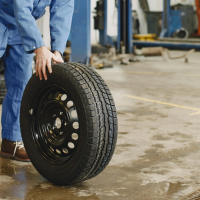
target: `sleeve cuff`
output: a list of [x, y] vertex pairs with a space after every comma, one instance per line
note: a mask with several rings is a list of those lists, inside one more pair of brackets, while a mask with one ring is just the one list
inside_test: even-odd
[[61, 53], [61, 55], [62, 57], [64, 52], [63, 48], [62, 48], [58, 46], [52, 46], [51, 48], [51, 52], [57, 51]]
[[36, 44], [25, 46], [24, 47], [25, 51], [29, 54], [34, 52], [37, 48], [39, 48], [43, 46], [45, 46], [44, 42], [41, 42]]

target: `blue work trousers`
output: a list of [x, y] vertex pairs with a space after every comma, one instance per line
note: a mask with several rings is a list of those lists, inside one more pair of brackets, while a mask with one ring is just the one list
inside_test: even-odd
[[32, 64], [33, 54], [29, 54], [25, 53], [22, 43], [18, 45], [7, 45], [6, 50], [3, 56], [4, 75], [7, 88], [7, 93], [4, 99], [2, 109], [2, 121], [1, 119], [2, 127], [2, 138], [13, 141], [22, 141], [20, 127], [20, 109], [22, 96], [26, 85], [32, 74]]
[[8, 5], [8, 10], [6, 10], [2, 1], [0, 0], [0, 56], [3, 60], [4, 73], [7, 89], [7, 93], [4, 99], [2, 107], [2, 117], [1, 121], [2, 125], [2, 138], [13, 141], [22, 141], [20, 127], [20, 109], [22, 96], [26, 85], [32, 74], [32, 64], [33, 54], [27, 54], [24, 49], [22, 41], [17, 29], [16, 20], [14, 16], [10, 11]]

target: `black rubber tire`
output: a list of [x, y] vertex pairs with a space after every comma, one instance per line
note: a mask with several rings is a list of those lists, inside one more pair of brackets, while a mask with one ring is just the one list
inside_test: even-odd
[[[21, 105], [20, 122], [23, 141], [28, 155], [33, 165], [40, 174], [50, 181], [56, 184], [63, 185], [74, 184], [94, 177], [103, 171], [110, 161], [114, 152], [115, 147], [117, 140], [117, 131], [118, 127], [117, 122], [117, 115], [114, 101], [109, 89], [103, 79], [93, 70], [82, 64], [74, 63], [65, 63], [61, 64], [56, 64], [52, 65], [53, 73], [48, 75], [48, 81], [39, 81], [39, 78], [34, 74], [28, 83], [24, 92]], [[52, 83], [60, 86], [67, 90], [74, 100], [77, 110], [79, 120], [80, 136], [77, 147], [72, 157], [66, 162], [62, 164], [53, 164], [51, 163], [41, 155], [36, 146], [32, 136], [30, 111], [33, 100], [40, 89]]]

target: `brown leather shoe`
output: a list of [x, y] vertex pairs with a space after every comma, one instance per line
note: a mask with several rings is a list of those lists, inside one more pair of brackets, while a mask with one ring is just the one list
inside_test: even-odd
[[2, 143], [1, 147], [0, 156], [6, 157], [13, 158], [19, 161], [28, 162], [30, 162], [30, 160], [23, 145], [23, 142], [21, 142], [15, 141], [17, 142], [10, 141], [6, 139], [2, 139]]

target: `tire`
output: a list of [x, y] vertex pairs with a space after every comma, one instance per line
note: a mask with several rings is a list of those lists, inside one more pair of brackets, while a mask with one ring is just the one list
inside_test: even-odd
[[[39, 81], [39, 78], [34, 74], [28, 83], [24, 92], [21, 105], [20, 118], [21, 132], [26, 151], [33, 165], [40, 174], [53, 183], [61, 185], [67, 185], [77, 183], [94, 177], [103, 171], [110, 161], [114, 152], [115, 147], [117, 140], [117, 114], [113, 98], [108, 87], [101, 77], [93, 70], [82, 64], [74, 63], [65, 63], [61, 64], [54, 64], [52, 67], [53, 73], [48, 75], [48, 81]], [[73, 106], [69, 106], [69, 102], [73, 102]], [[78, 123], [78, 127], [74, 127], [75, 123]], [[73, 116], [73, 112], [78, 114]]]

